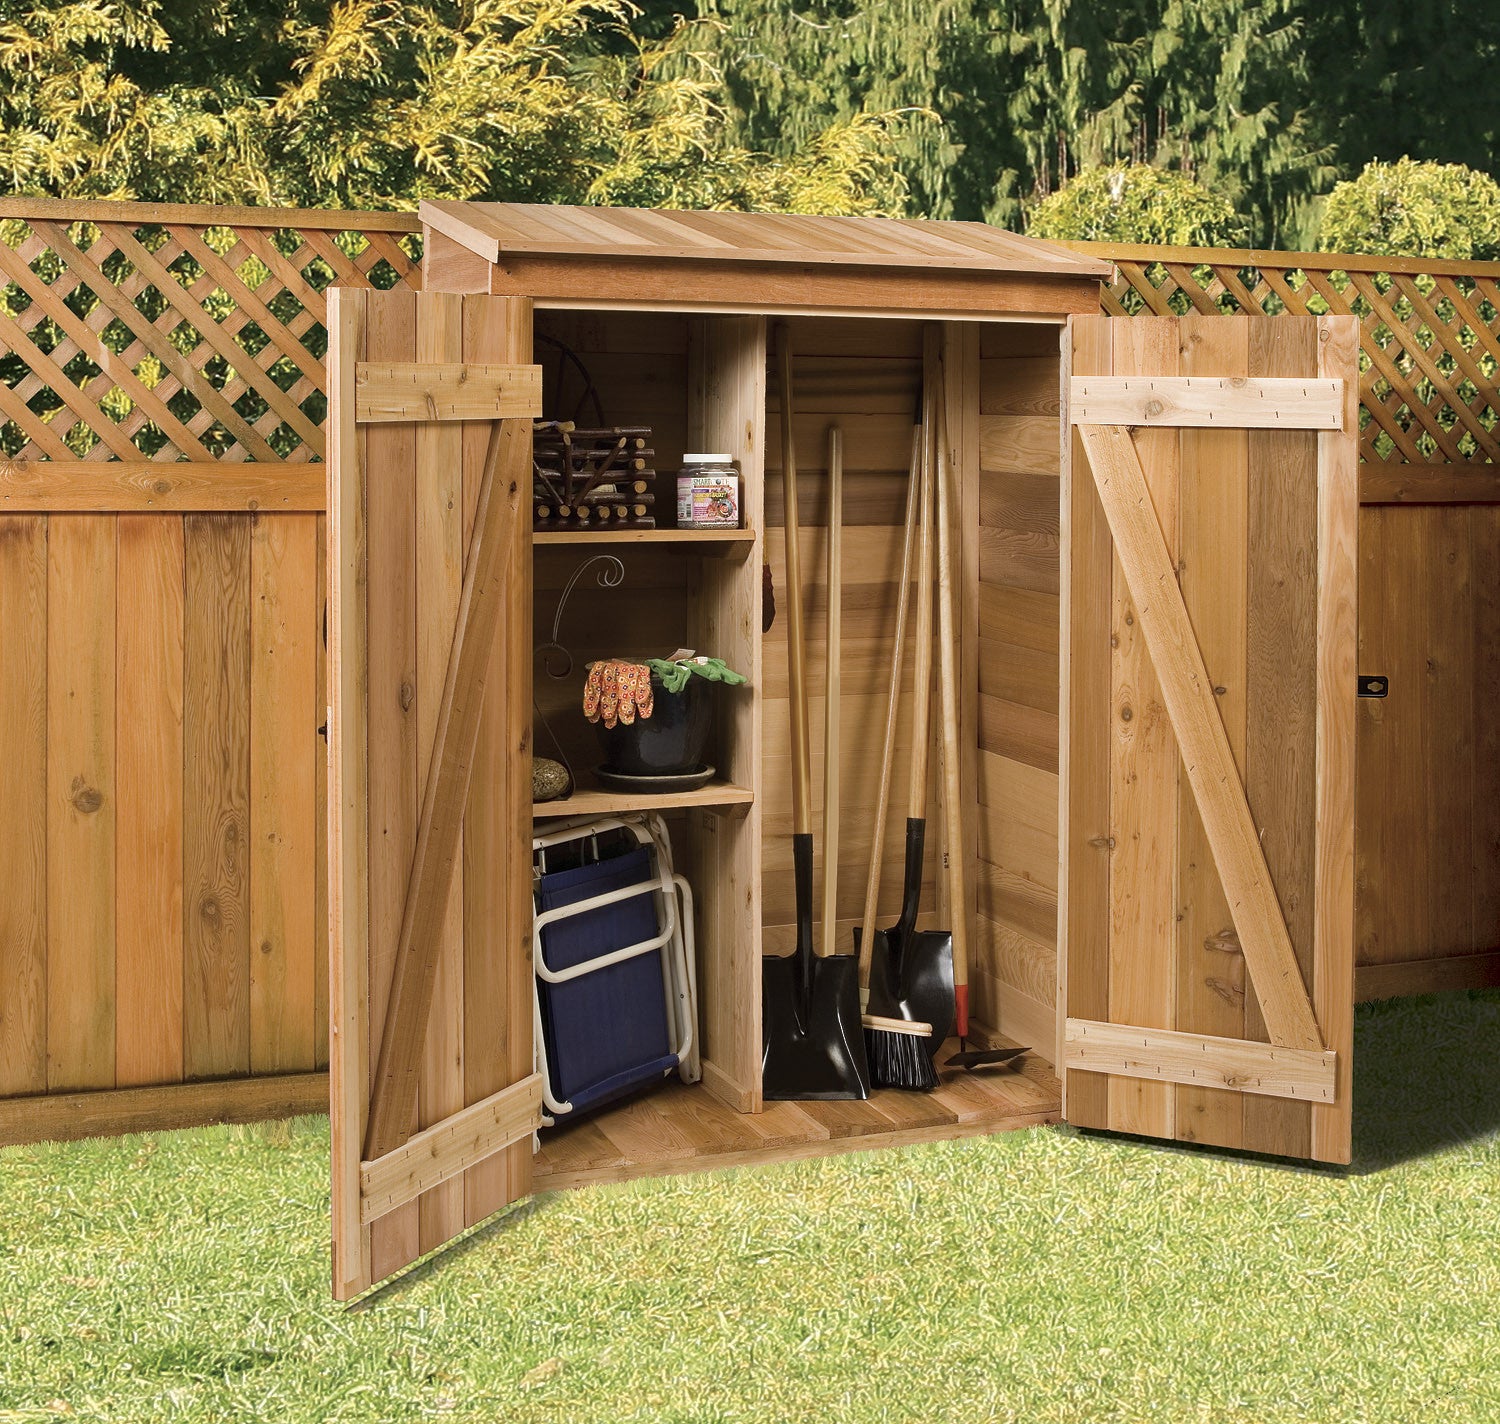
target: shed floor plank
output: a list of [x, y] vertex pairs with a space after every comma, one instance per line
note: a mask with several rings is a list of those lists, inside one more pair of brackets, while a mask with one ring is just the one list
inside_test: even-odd
[[[942, 1069], [940, 1089], [929, 1095], [877, 1090], [866, 1103], [773, 1103], [760, 1115], [735, 1113], [710, 1097], [703, 1088], [672, 1080], [647, 1096], [577, 1123], [544, 1130], [534, 1169], [537, 1192], [653, 1176], [743, 1166], [1000, 1132], [1060, 1120], [1060, 1087], [1049, 1063], [1033, 1052], [1018, 1061], [1019, 1067], [971, 1073]], [[979, 1030], [970, 1041], [975, 1046], [1007, 1041]], [[937, 1055], [940, 1064], [959, 1047], [954, 1039]]]

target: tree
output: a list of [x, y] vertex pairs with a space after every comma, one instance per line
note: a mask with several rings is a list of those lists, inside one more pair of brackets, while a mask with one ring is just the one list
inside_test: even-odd
[[823, 126], [799, 147], [770, 156], [729, 140], [720, 101], [723, 90], [705, 26], [682, 22], [657, 39], [631, 29], [637, 13], [630, 0], [267, 0], [234, 6], [222, 0], [0, 0], [0, 169], [17, 191], [55, 195], [355, 207], [412, 207], [423, 197], [579, 202], [669, 202], [695, 206], [771, 206], [818, 212], [900, 212], [906, 192], [889, 152], [890, 116], [855, 112]]
[[1419, 162], [1405, 156], [1393, 164], [1370, 162], [1356, 179], [1338, 184], [1327, 199], [1319, 236], [1320, 250], [1362, 254], [1492, 261], [1500, 257], [1500, 185], [1488, 175], [1460, 165]]
[[1230, 204], [1222, 197], [1185, 175], [1144, 164], [1087, 168], [1035, 206], [1029, 213], [1027, 229], [1032, 236], [1052, 239], [1156, 244], [1171, 246], [1234, 246], [1244, 241], [1245, 226]]

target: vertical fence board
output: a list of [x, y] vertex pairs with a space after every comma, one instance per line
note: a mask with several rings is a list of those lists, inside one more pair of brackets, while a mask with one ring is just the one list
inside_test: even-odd
[[170, 1082], [183, 1077], [183, 720], [185, 548], [183, 518], [172, 515], [142, 515], [118, 519], [117, 697], [116, 726], [118, 757], [116, 987], [116, 1082], [121, 1087]]
[[47, 828], [48, 846], [47, 1087], [51, 1091], [112, 1087], [115, 1075], [115, 649], [116, 521], [109, 516], [73, 515], [52, 517], [48, 534], [48, 667]]
[[319, 723], [316, 682], [317, 600], [317, 515], [256, 516], [251, 527], [250, 842], [250, 1070], [257, 1074], [311, 1068], [314, 1054], [315, 875], [317, 754], [315, 729]]
[[248, 848], [249, 823], [250, 529], [244, 517], [194, 514], [185, 520], [187, 610], [184, 663], [184, 1071], [187, 1078], [244, 1074], [250, 1070]]
[[0, 517], [0, 726], [5, 729], [6, 745], [0, 761], [0, 913], [0, 1096], [39, 1093], [46, 1089], [47, 817], [47, 519], [43, 516]]
[[316, 516], [317, 569], [315, 591], [316, 679], [316, 716], [323, 733], [313, 745], [316, 759], [315, 798], [314, 979], [313, 1067], [322, 1068], [329, 1064], [329, 1017], [330, 973], [328, 953], [329, 899], [329, 868], [327, 826], [327, 802], [330, 780], [328, 719], [330, 699], [328, 656], [329, 635], [328, 612], [329, 571], [327, 542], [329, 522], [325, 515]]

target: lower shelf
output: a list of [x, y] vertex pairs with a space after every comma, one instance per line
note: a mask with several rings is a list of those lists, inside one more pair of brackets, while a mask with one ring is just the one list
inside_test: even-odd
[[[1060, 1120], [1060, 1086], [1049, 1064], [1035, 1054], [1028, 1054], [1018, 1070], [940, 1071], [941, 1086], [929, 1095], [878, 1089], [866, 1102], [769, 1102], [761, 1114], [742, 1114], [720, 1103], [699, 1085], [690, 1087], [673, 1080], [653, 1093], [575, 1124], [544, 1130], [534, 1169], [537, 1192], [620, 1181], [637, 1177], [692, 1172], [993, 1133]], [[959, 1047], [953, 1039], [938, 1056], [940, 1063]]]
[[687, 792], [650, 793], [611, 790], [586, 781], [566, 800], [533, 803], [533, 819], [644, 811], [663, 811], [699, 807], [747, 808], [754, 800], [754, 791], [722, 780], [716, 780], [703, 787]]

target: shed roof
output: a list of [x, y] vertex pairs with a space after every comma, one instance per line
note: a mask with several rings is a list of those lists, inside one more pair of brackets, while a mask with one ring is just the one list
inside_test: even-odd
[[1100, 278], [1111, 275], [1111, 263], [976, 222], [699, 211], [658, 210], [508, 203], [431, 201], [421, 204], [421, 220], [495, 263], [506, 253], [589, 257], [634, 257], [695, 261], [812, 264], [851, 267], [931, 268], [980, 273], [1022, 273]]
[[487, 292], [529, 298], [543, 306], [750, 313], [812, 313], [1059, 321], [1070, 313], [1098, 311], [1100, 281], [1112, 277], [1111, 263], [979, 223], [470, 202], [424, 201], [419, 216], [432, 237], [423, 269], [432, 289]]

